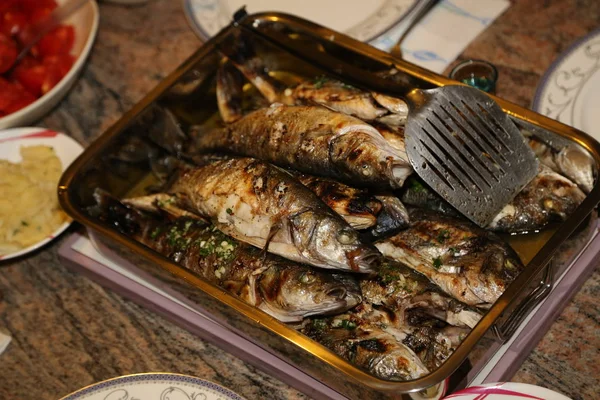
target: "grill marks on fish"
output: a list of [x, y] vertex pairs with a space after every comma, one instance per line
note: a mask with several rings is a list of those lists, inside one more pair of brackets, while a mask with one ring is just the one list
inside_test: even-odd
[[210, 282], [215, 284], [284, 322], [297, 322], [308, 316], [342, 312], [355, 306], [361, 302], [360, 288], [354, 276], [317, 271], [307, 266], [295, 263], [273, 255], [265, 254], [256, 248], [234, 240], [205, 222], [185, 217], [170, 221], [158, 215], [153, 215], [123, 204], [101, 192], [95, 192], [97, 205], [89, 211], [101, 220], [114, 226], [123, 233], [155, 250]]
[[330, 349], [335, 353], [361, 368], [382, 379], [397, 381], [415, 379], [428, 373], [429, 371], [417, 355], [396, 336], [386, 331], [379, 322], [370, 320], [370, 305], [362, 304], [348, 313], [328, 318], [313, 319], [309, 321], [302, 327], [301, 332]]
[[319, 107], [301, 106], [288, 106], [277, 104], [265, 109], [258, 110], [223, 128], [195, 136], [195, 150], [199, 152], [227, 151], [268, 161], [283, 167], [322, 176], [335, 178], [352, 185], [373, 186], [384, 188], [399, 188], [412, 171], [410, 164], [401, 153], [388, 144], [379, 132], [373, 127], [358, 119]]
[[362, 241], [355, 230], [329, 208], [313, 193], [287, 173], [265, 162], [248, 158], [237, 158], [215, 162], [204, 167], [184, 171], [174, 182], [168, 193], [175, 194], [183, 206], [211, 219], [219, 229], [237, 239], [292, 260], [324, 268], [347, 270], [364, 273], [372, 273], [376, 268], [380, 255], [375, 247]]
[[390, 380], [405, 380], [418, 378], [439, 367], [450, 355], [470, 331], [466, 328], [454, 327], [443, 322], [427, 316], [419, 315], [420, 309], [414, 309], [413, 315], [407, 318], [399, 317], [399, 313], [388, 308], [365, 302], [341, 315], [323, 318], [313, 318], [305, 322], [301, 329], [303, 333], [327, 347], [337, 354], [380, 378]]
[[220, 115], [225, 123], [231, 123], [241, 118], [243, 114], [242, 108], [243, 92], [243, 76], [235, 66], [230, 61], [226, 60], [220, 64], [217, 72], [216, 91], [217, 103]]
[[588, 152], [575, 144], [571, 144], [557, 148], [531, 137], [529, 140], [529, 144], [541, 163], [558, 173], [568, 178], [577, 184], [585, 193], [589, 193], [592, 189], [595, 182], [597, 173], [595, 162]]
[[374, 305], [385, 306], [394, 311], [400, 325], [406, 324], [409, 318], [409, 310], [418, 309], [431, 318], [435, 318], [454, 326], [473, 328], [481, 317], [480, 313], [442, 292], [439, 287], [434, 284], [423, 275], [402, 264], [387, 258], [382, 264], [377, 276], [373, 278], [365, 278], [360, 280], [361, 289], [365, 300]]
[[514, 251], [505, 243], [491, 232], [485, 231], [465, 220], [416, 209], [410, 211], [412, 226], [392, 237], [376, 243], [377, 248], [386, 256], [403, 263], [424, 275], [452, 297], [466, 304], [486, 307], [495, 302], [509, 284], [523, 270], [523, 265]]
[[540, 165], [540, 170], [538, 174], [494, 219], [487, 228], [501, 232], [521, 232], [539, 229], [550, 223], [563, 221], [585, 200], [585, 195], [577, 185], [565, 177], [553, 171], [545, 165]]

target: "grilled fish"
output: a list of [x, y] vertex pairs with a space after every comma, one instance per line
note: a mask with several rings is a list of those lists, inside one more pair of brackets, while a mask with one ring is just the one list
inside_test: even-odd
[[[538, 175], [500, 211], [486, 229], [497, 232], [518, 233], [539, 230], [551, 223], [563, 221], [579, 206], [585, 197], [583, 191], [572, 181], [544, 165], [540, 165]], [[449, 215], [457, 216], [461, 214], [419, 179], [413, 176], [405, 187], [400, 197], [401, 201], [405, 204], [437, 211]]]
[[198, 135], [192, 130], [191, 134], [195, 137], [195, 151], [200, 152], [225, 151], [258, 158], [281, 166], [316, 175], [334, 178], [351, 185], [367, 186], [382, 188], [399, 188], [412, 171], [409, 161], [399, 152], [387, 143], [380, 133], [373, 127], [358, 119], [320, 107], [302, 106], [286, 106], [279, 103], [268, 108], [255, 111], [221, 129]]
[[487, 227], [492, 230], [502, 232], [520, 232], [540, 229], [552, 222], [564, 221], [581, 203], [585, 197], [583, 191], [574, 183], [565, 177], [553, 171], [545, 165], [541, 165], [538, 175], [506, 206], [499, 213]]
[[91, 208], [90, 213], [105, 222], [114, 226], [123, 233], [144, 244], [199, 275], [208, 281], [222, 287], [283, 322], [297, 322], [308, 316], [342, 312], [355, 306], [361, 302], [360, 288], [354, 277], [346, 274], [317, 271], [307, 266], [295, 263], [273, 255], [265, 254], [253, 247], [237, 241], [225, 235], [211, 225], [199, 220], [186, 217], [178, 218], [172, 221], [125, 205], [101, 191], [95, 191], [97, 206]]
[[383, 255], [398, 261], [419, 272], [436, 284], [446, 293], [458, 300], [469, 305], [486, 307], [495, 302], [509, 284], [523, 270], [523, 265], [514, 251], [493, 233], [480, 229], [469, 221], [418, 209], [409, 210], [412, 226], [390, 238], [380, 241], [376, 245]]
[[343, 314], [327, 317], [317, 317], [306, 320], [300, 329], [301, 332], [330, 349], [342, 357], [380, 378], [390, 380], [405, 380], [414, 379], [439, 367], [451, 354], [469, 332], [468, 328], [454, 327], [436, 319], [419, 315], [419, 309], [413, 309], [414, 313], [407, 319], [398, 318], [395, 312], [385, 307], [376, 306], [365, 301], [359, 305]]
[[369, 311], [371, 307], [365, 304], [361, 304], [350, 312], [332, 317], [308, 320], [300, 330], [304, 334], [328, 348], [338, 355], [361, 368], [382, 379], [397, 381], [403, 381], [417, 378], [428, 373], [428, 369], [414, 352], [400, 341], [392, 334], [383, 329], [382, 324], [369, 320]]
[[203, 167], [185, 170], [175, 179], [168, 191], [182, 208], [209, 218], [223, 232], [237, 239], [286, 258], [319, 267], [369, 273], [375, 271], [380, 255], [375, 247], [362, 241], [356, 231], [326, 205], [313, 193], [287, 173], [265, 162], [249, 158], [235, 158], [211, 163]]
[[565, 176], [577, 184], [585, 193], [589, 193], [592, 189], [595, 181], [596, 170], [594, 160], [588, 153], [577, 145], [571, 144], [558, 148], [553, 147], [540, 141], [535, 138], [529, 138], [529, 144], [540, 161], [542, 163], [554, 171]]
[[405, 325], [409, 319], [409, 310], [419, 309], [421, 313], [445, 322], [453, 326], [469, 328], [473, 328], [481, 318], [481, 314], [477, 311], [454, 299], [441, 291], [439, 287], [434, 284], [423, 275], [402, 264], [386, 258], [382, 263], [376, 277], [360, 279], [360, 284], [364, 299], [371, 304], [386, 307], [394, 311], [395, 324]]

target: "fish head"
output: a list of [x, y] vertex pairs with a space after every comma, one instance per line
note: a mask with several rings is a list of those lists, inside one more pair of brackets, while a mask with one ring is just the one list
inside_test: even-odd
[[305, 266], [294, 264], [286, 267], [270, 268], [263, 273], [258, 284], [264, 301], [272, 314], [280, 320], [287, 322], [299, 321], [308, 316], [315, 315], [337, 314], [354, 307], [362, 301], [360, 286], [355, 278], [346, 274], [335, 274], [324, 272]]
[[357, 231], [352, 228], [340, 217], [332, 213], [314, 209], [305, 211], [295, 214], [289, 221], [290, 233], [296, 247], [307, 259], [315, 261], [313, 265], [324, 268], [347, 270], [362, 273], [374, 273], [378, 267], [381, 255], [373, 245], [363, 242]]
[[402, 153], [392, 147], [375, 129], [371, 127], [374, 132], [369, 131], [363, 132], [355, 132], [339, 136], [330, 144], [330, 156], [333, 163], [340, 172], [350, 177], [360, 176], [362, 181], [375, 186], [384, 183], [392, 188], [401, 188], [405, 180], [412, 172], [411, 164]]

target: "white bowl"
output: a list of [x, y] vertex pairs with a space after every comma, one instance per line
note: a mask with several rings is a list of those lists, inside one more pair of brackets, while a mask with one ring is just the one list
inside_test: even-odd
[[[28, 125], [37, 120], [50, 111], [66, 94], [75, 82], [91, 50], [98, 29], [99, 19], [99, 12], [97, 4], [94, 0], [89, 0], [87, 4], [83, 6], [64, 21], [64, 23], [73, 25], [75, 33], [75, 41], [72, 55], [75, 56], [75, 61], [69, 72], [65, 75], [59, 83], [48, 92], [29, 105], [15, 112], [0, 118], [0, 129]], [[67, 0], [56, 0], [59, 5]]]

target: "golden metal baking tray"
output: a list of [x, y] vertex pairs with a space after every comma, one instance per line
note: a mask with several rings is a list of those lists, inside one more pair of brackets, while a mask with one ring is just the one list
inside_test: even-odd
[[[560, 226], [532, 236], [508, 238], [524, 260], [526, 268], [485, 315], [463, 342], [440, 368], [421, 378], [404, 382], [395, 382], [379, 379], [347, 362], [316, 342], [215, 286], [143, 245], [121, 234], [115, 229], [89, 217], [84, 209], [93, 203], [92, 192], [98, 186], [119, 197], [148, 182], [148, 165], [132, 164], [116, 170], [107, 168], [112, 155], [127, 140], [146, 135], [145, 117], [155, 104], [170, 109], [184, 127], [206, 121], [217, 113], [214, 79], [220, 58], [217, 47], [241, 33], [252, 36], [259, 54], [273, 70], [286, 71], [310, 77], [325, 73], [336, 76], [351, 84], [394, 95], [394, 85], [373, 73], [396, 68], [399, 72], [400, 84], [426, 88], [458, 83], [445, 77], [425, 70], [339, 33], [293, 16], [271, 13], [248, 15], [239, 12], [236, 20], [204, 45], [84, 151], [63, 175], [59, 184], [59, 197], [61, 205], [70, 216], [86, 226], [96, 240], [187, 297], [215, 319], [235, 332], [242, 333], [266, 349], [305, 371], [349, 398], [414, 398], [409, 392], [421, 391], [446, 381], [455, 386], [475, 362], [483, 357], [486, 350], [500, 346], [512, 333], [530, 309], [547, 293], [554, 275], [580, 252], [595, 216], [594, 210], [600, 200], [600, 187], [597, 183], [578, 209]], [[576, 142], [588, 151], [600, 166], [600, 145], [589, 136], [575, 129], [499, 98], [493, 97], [517, 123], [528, 123], [562, 139]]]

